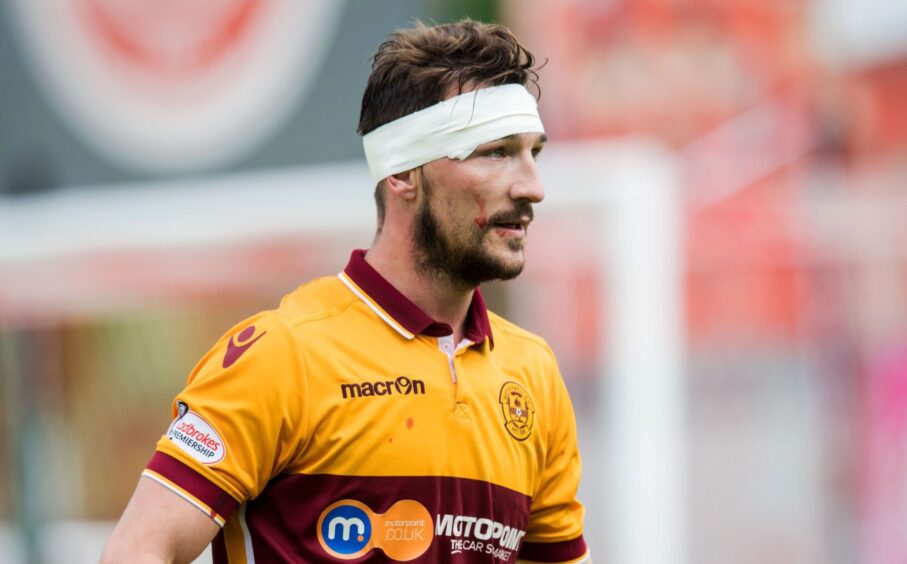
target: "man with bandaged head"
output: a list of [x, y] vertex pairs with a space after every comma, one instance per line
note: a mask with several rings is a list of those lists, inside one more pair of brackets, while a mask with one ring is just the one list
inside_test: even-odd
[[378, 49], [363, 98], [359, 127], [375, 189], [379, 225], [369, 250], [354, 250], [341, 273], [310, 281], [284, 297], [277, 308], [260, 313], [232, 327], [197, 365], [171, 406], [175, 421], [161, 438], [105, 551], [104, 562], [189, 562], [211, 542], [215, 562], [591, 562], [583, 536], [583, 507], [576, 498], [581, 469], [573, 409], [554, 356], [546, 341], [487, 310], [479, 286], [484, 281], [515, 278], [522, 270], [529, 226], [544, 195], [536, 161], [547, 139], [536, 106], [535, 58], [505, 27], [468, 21], [450, 24], [395, 31]]

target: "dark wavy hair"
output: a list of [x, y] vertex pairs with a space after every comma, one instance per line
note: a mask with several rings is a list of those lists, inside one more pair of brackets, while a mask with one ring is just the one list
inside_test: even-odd
[[[538, 75], [533, 54], [521, 44], [508, 28], [495, 24], [486, 24], [467, 19], [456, 23], [429, 26], [417, 21], [412, 28], [393, 31], [385, 42], [381, 44], [373, 58], [372, 68], [362, 100], [358, 133], [364, 135], [377, 128], [401, 117], [433, 105], [448, 97], [451, 92], [462, 93], [463, 89], [477, 85], [490, 86], [514, 83], [533, 87], [538, 94]], [[384, 183], [380, 182], [375, 191], [379, 229], [384, 217]]]

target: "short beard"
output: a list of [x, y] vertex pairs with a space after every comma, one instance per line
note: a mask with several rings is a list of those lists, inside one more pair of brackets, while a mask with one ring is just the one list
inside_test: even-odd
[[[495, 227], [491, 220], [485, 227], [474, 232], [469, 241], [459, 242], [447, 237], [442, 231], [438, 220], [430, 206], [431, 187], [424, 181], [424, 199], [415, 219], [413, 231], [414, 253], [417, 266], [423, 271], [438, 276], [448, 282], [451, 286], [462, 289], [471, 289], [486, 281], [495, 280], [511, 280], [523, 271], [523, 263], [508, 265], [486, 253], [482, 246], [482, 241], [488, 231]], [[519, 202], [516, 214], [532, 216], [531, 204], [527, 202]], [[521, 243], [512, 240], [511, 249], [518, 250]]]

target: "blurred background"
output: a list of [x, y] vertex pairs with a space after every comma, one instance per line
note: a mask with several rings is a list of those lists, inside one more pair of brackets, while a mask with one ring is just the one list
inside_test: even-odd
[[486, 288], [492, 308], [549, 339], [575, 400], [585, 467], [581, 496], [588, 507], [587, 534], [596, 561], [641, 564], [719, 563], [892, 564], [907, 563], [907, 3], [900, 0], [388, 0], [380, 2], [317, 0], [4, 0], [0, 19], [0, 562], [94, 562], [170, 418], [170, 403], [196, 361], [234, 322], [270, 306], [306, 279], [341, 271], [352, 248], [369, 246], [374, 229], [372, 187], [355, 130], [370, 57], [388, 32], [417, 18], [441, 23], [467, 17], [507, 24], [542, 61], [540, 107], [551, 142], [540, 161], [550, 202], [539, 206], [523, 277]]

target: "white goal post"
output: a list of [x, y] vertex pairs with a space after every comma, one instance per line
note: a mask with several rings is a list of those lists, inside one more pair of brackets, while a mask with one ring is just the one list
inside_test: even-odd
[[[603, 561], [621, 564], [683, 564], [687, 557], [687, 439], [685, 427], [683, 284], [683, 201], [678, 157], [654, 143], [637, 141], [616, 143], [588, 143], [553, 146], [539, 163], [547, 190], [544, 205], [574, 210], [589, 206], [601, 209], [600, 238], [600, 260], [607, 274], [601, 293], [605, 296], [604, 323], [608, 327], [599, 346], [599, 376], [608, 379], [596, 404], [605, 408], [595, 419], [595, 446], [585, 444], [584, 490], [589, 492], [590, 514], [601, 516], [585, 524], [593, 553], [603, 554]], [[606, 487], [590, 488], [601, 472], [608, 476]]]

